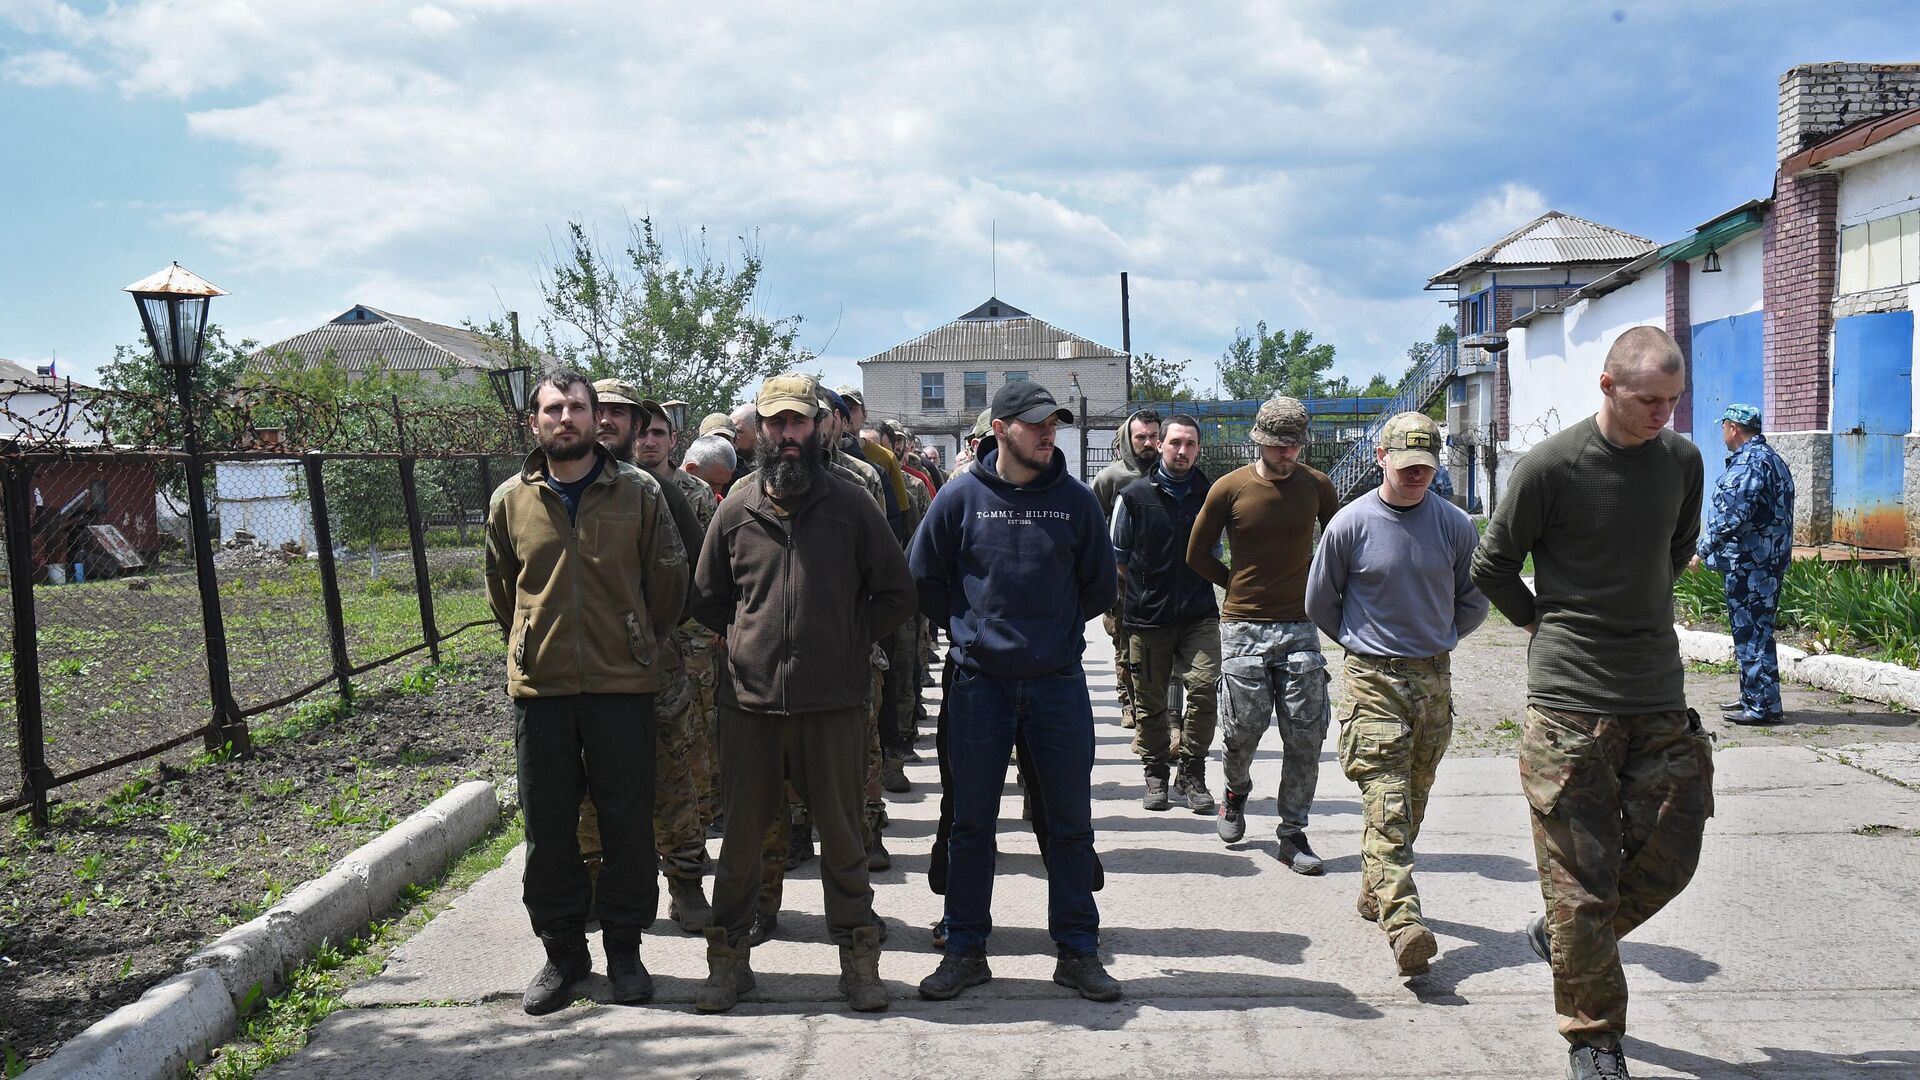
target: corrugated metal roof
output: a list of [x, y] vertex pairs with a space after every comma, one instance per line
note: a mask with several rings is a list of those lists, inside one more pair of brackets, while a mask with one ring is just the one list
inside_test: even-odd
[[1550, 211], [1430, 278], [1429, 285], [1453, 283], [1479, 269], [1520, 266], [1557, 266], [1567, 264], [1632, 260], [1657, 246], [1651, 240], [1558, 211]]
[[[57, 388], [65, 381], [64, 377], [50, 378], [42, 375], [34, 368], [4, 359], [0, 359], [0, 384], [10, 389], [26, 390], [33, 389], [43, 389], [51, 391]], [[86, 387], [85, 383], [73, 382], [75, 387]]]
[[[358, 305], [320, 327], [263, 348], [254, 357], [297, 355], [298, 366], [311, 369], [329, 361], [344, 371], [364, 371], [382, 363], [389, 371], [437, 371], [450, 367], [482, 372], [502, 366], [506, 362], [495, 343], [468, 330], [394, 314], [364, 305]], [[549, 365], [553, 359], [542, 355], [538, 358]]]
[[[950, 323], [861, 361], [861, 365], [896, 362], [919, 364], [935, 364], [986, 361], [996, 362], [1047, 361], [1086, 358], [1118, 360], [1126, 354], [1065, 330], [994, 299]], [[991, 305], [1007, 312], [1020, 312], [1018, 317], [993, 317], [980, 314]]]

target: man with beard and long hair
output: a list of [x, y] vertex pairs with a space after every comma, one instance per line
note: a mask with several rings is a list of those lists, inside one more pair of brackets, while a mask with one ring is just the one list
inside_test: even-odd
[[720, 681], [717, 733], [726, 831], [716, 874], [714, 924], [707, 932], [709, 974], [695, 1001], [701, 1012], [727, 1011], [754, 985], [749, 937], [761, 881], [761, 851], [768, 828], [787, 808], [788, 779], [808, 806], [821, 844], [821, 879], [830, 938], [840, 947], [841, 989], [856, 1011], [885, 1009], [888, 997], [878, 975], [879, 929], [874, 923], [862, 819], [873, 644], [914, 613], [913, 588], [906, 562], [878, 507], [862, 490], [829, 474], [818, 430], [818, 393], [811, 376], [792, 374], [766, 379], [755, 402], [760, 421], [753, 482], [723, 501], [706, 535], [696, 575], [695, 616], [722, 638], [726, 678]]
[[527, 854], [522, 897], [548, 959], [523, 996], [524, 1011], [537, 1016], [565, 1007], [592, 967], [584, 933], [594, 888], [580, 853], [577, 829], [583, 796], [596, 808], [603, 832], [597, 903], [611, 993], [618, 1002], [648, 1001], [654, 988], [639, 955], [641, 933], [655, 918], [658, 896], [651, 840], [654, 790], [654, 707], [656, 694], [668, 689], [658, 662], [687, 600], [688, 559], [655, 479], [618, 462], [593, 439], [597, 395], [582, 374], [566, 370], [543, 378], [534, 389], [532, 425], [538, 444], [520, 471], [491, 495], [486, 532], [485, 574], [491, 610], [507, 637], [508, 691], [514, 705], [518, 789], [524, 816]]
[[[655, 701], [655, 797], [653, 805], [654, 844], [670, 896], [669, 916], [684, 932], [698, 934], [711, 922], [711, 909], [701, 889], [708, 862], [701, 806], [702, 781], [710, 788], [711, 767], [700, 751], [703, 745], [696, 715], [698, 689], [687, 631], [690, 617], [672, 632], [661, 670], [663, 689]], [[713, 505], [710, 492], [692, 500], [668, 472], [646, 465], [642, 434], [666, 424], [664, 408], [621, 380], [606, 379], [595, 382], [598, 440], [621, 464], [642, 469], [658, 481], [684, 548], [697, 554], [705, 523], [698, 507]], [[579, 838], [591, 872], [597, 872], [600, 847], [599, 822], [590, 801], [582, 804]]]
[[998, 814], [1009, 754], [1023, 744], [1047, 822], [1048, 924], [1059, 955], [1053, 980], [1094, 1001], [1113, 1001], [1123, 992], [1099, 960], [1090, 782], [1094, 751], [1093, 717], [1082, 659], [1085, 621], [1111, 608], [1117, 589], [1115, 559], [1098, 504], [1088, 487], [1067, 476], [1064, 455], [1055, 450], [1056, 428], [1074, 417], [1037, 383], [1021, 380], [1004, 385], [992, 401], [993, 449], [983, 451], [974, 468], [950, 481], [915, 537], [909, 556], [924, 613], [949, 630], [953, 671], [948, 687], [943, 754], [954, 807], [945, 886], [946, 935], [942, 963], [918, 986], [921, 997], [943, 1001], [991, 979], [984, 948], [991, 932]]

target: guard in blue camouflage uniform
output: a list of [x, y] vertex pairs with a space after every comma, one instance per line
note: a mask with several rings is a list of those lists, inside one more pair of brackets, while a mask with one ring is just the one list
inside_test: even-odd
[[1783, 719], [1774, 631], [1783, 578], [1791, 560], [1794, 487], [1789, 467], [1763, 436], [1760, 410], [1748, 404], [1731, 404], [1720, 417], [1723, 439], [1731, 453], [1713, 494], [1710, 519], [1697, 544], [1701, 562], [1723, 574], [1736, 660], [1740, 670], [1741, 699], [1722, 705], [1729, 720], [1741, 724], [1771, 724]]

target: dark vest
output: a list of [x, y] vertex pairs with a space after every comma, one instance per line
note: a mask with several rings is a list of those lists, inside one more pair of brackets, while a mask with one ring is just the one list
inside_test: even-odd
[[1125, 484], [1116, 497], [1125, 503], [1133, 538], [1126, 565], [1125, 624], [1133, 628], [1162, 628], [1180, 626], [1218, 615], [1214, 586], [1186, 565], [1186, 552], [1192, 528], [1211, 483], [1196, 465], [1186, 497], [1177, 502], [1170, 493], [1154, 482], [1154, 471]]

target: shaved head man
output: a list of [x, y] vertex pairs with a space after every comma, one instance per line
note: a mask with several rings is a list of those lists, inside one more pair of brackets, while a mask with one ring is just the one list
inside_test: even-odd
[[[1527, 941], [1552, 970], [1559, 1029], [1570, 1045], [1568, 1076], [1581, 1080], [1626, 1076], [1619, 1043], [1626, 1029], [1627, 991], [1618, 940], [1652, 917], [1686, 886], [1697, 864], [1712, 799], [1712, 744], [1688, 706], [1674, 622], [1673, 580], [1692, 558], [1700, 529], [1704, 469], [1698, 448], [1667, 425], [1687, 384], [1684, 360], [1674, 340], [1658, 327], [1635, 327], [1615, 340], [1598, 380], [1603, 398], [1597, 413], [1546, 439], [1523, 455], [1472, 559], [1472, 579], [1502, 613], [1533, 635], [1527, 654], [1528, 704], [1519, 750], [1523, 791], [1528, 801], [1546, 914], [1528, 926]], [[1535, 561], [1532, 588], [1519, 573], [1529, 553]]]

